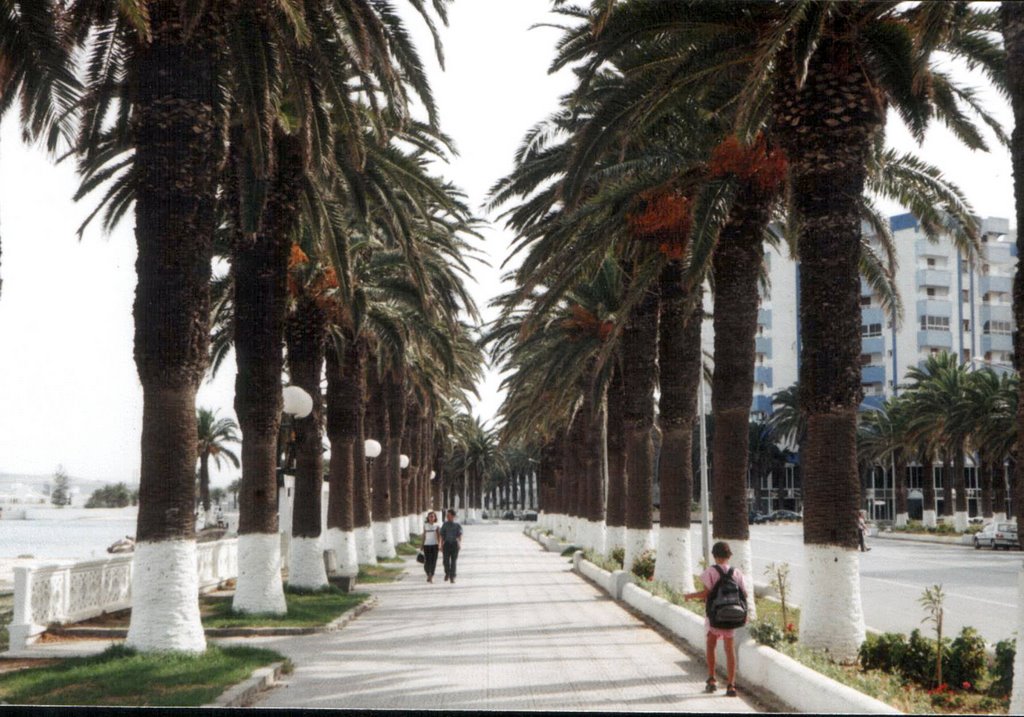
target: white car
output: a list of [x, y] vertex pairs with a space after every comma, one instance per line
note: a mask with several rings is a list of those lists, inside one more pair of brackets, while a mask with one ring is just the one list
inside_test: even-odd
[[986, 546], [996, 549], [1002, 547], [1008, 549], [1019, 549], [1019, 544], [1016, 524], [1012, 522], [999, 522], [986, 524], [981, 531], [974, 536], [974, 545], [976, 549]]

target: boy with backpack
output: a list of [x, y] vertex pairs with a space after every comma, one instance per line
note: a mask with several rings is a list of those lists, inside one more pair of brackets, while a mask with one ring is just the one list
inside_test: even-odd
[[716, 562], [701, 574], [700, 579], [704, 586], [703, 590], [685, 594], [685, 599], [706, 599], [706, 612], [705, 625], [707, 630], [706, 655], [709, 677], [704, 691], [711, 693], [718, 689], [715, 673], [717, 640], [723, 638], [727, 664], [727, 683], [726, 696], [733, 697], [737, 695], [735, 684], [736, 661], [734, 643], [734, 630], [747, 622], [746, 588], [742, 572], [727, 565], [732, 553], [727, 542], [718, 541], [713, 545], [712, 554]]

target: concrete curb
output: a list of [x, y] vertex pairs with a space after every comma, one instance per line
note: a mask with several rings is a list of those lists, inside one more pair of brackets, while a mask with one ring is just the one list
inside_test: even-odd
[[954, 545], [966, 547], [973, 547], [973, 534], [966, 534], [958, 536], [945, 536], [908, 533], [891, 533], [879, 532], [875, 537], [879, 539], [901, 541], [926, 543], [950, 545]]
[[[291, 636], [307, 635], [334, 631], [342, 628], [349, 622], [376, 604], [378, 600], [377, 596], [372, 595], [361, 603], [332, 621], [322, 626], [300, 627], [247, 627], [225, 628], [207, 628], [203, 631], [207, 637], [219, 638], [234, 637]], [[56, 627], [46, 631], [54, 635], [74, 637], [104, 639], [117, 639], [127, 637], [128, 630], [124, 628]]]
[[277, 662], [269, 666], [255, 670], [249, 678], [225, 691], [212, 703], [201, 706], [207, 708], [218, 708], [245, 707], [253, 704], [260, 693], [275, 686], [280, 679], [285, 662]]
[[[745, 629], [737, 639], [737, 668], [744, 686], [754, 687], [797, 712], [820, 713], [842, 713], [901, 714], [895, 708], [824, 676], [775, 650], [759, 644], [745, 635]], [[621, 601], [674, 635], [697, 654], [703, 654], [705, 647], [705, 631], [703, 619], [694, 613], [653, 595], [630, 581], [621, 586]], [[580, 556], [578, 574], [586, 578], [584, 570], [599, 577], [610, 574]], [[717, 663], [724, 670], [725, 661], [723, 654]], [[592, 581], [615, 598], [598, 580]]]

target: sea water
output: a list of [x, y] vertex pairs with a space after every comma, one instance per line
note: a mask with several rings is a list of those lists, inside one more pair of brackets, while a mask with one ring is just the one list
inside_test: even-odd
[[31, 509], [28, 520], [0, 520], [0, 560], [29, 556], [39, 559], [83, 560], [93, 558], [107, 557], [106, 547], [128, 535], [134, 537], [136, 530], [137, 508], [113, 509], [54, 509]]

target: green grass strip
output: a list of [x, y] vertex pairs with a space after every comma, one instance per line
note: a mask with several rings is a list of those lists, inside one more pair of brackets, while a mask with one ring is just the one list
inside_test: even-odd
[[316, 592], [301, 591], [290, 589], [285, 592], [287, 614], [283, 616], [236, 613], [231, 610], [232, 599], [230, 596], [222, 597], [208, 597], [204, 599], [204, 614], [202, 620], [204, 627], [215, 628], [272, 627], [313, 627], [325, 625], [360, 604], [370, 596], [365, 593], [345, 593], [332, 586]]
[[56, 664], [0, 675], [0, 701], [16, 704], [141, 706], [198, 706], [212, 702], [229, 687], [248, 678], [255, 669], [285, 659], [279, 654], [269, 650], [241, 646], [225, 647], [210, 646], [204, 654], [192, 655], [176, 653], [137, 653], [122, 646], [114, 646], [97, 656], [67, 659]]
[[404, 571], [404, 567], [389, 567], [385, 565], [360, 565], [356, 584], [362, 583], [371, 584], [394, 582]]

